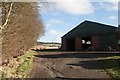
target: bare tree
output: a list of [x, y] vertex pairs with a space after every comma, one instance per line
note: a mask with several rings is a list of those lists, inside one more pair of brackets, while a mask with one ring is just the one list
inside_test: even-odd
[[40, 14], [38, 14], [37, 6], [34, 5], [38, 5], [36, 3], [32, 3], [16, 2], [12, 3], [14, 2], [8, 3], [7, 2], [5, 3], [0, 4], [2, 5], [2, 27], [1, 25], [2, 33], [2, 38], [3, 36], [2, 45], [3, 49], [2, 51], [3, 61], [6, 60], [8, 60], [14, 57], [16, 57], [22, 54], [35, 44], [37, 39], [38, 35], [42, 35], [44, 32], [44, 27], [42, 23], [42, 21], [40, 17]]

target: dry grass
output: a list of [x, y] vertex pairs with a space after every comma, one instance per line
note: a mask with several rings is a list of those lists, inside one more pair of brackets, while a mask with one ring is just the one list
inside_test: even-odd
[[33, 63], [33, 58], [34, 52], [33, 51], [29, 51], [25, 53], [25, 54], [11, 60], [11, 62], [6, 66], [4, 66], [3, 71], [3, 79], [6, 78], [27, 78], [31, 69], [32, 69]]

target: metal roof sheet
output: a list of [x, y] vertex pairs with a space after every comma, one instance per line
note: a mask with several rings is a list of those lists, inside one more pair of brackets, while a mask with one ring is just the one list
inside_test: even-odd
[[94, 35], [112, 35], [116, 33], [116, 31], [117, 27], [103, 24], [95, 22], [87, 21], [85, 21], [83, 22], [70, 31], [61, 38], [69, 38], [82, 37], [86, 37]]

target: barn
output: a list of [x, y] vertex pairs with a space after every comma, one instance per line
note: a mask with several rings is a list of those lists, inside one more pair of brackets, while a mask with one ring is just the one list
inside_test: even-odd
[[117, 46], [116, 31], [117, 27], [112, 26], [108, 25], [95, 22], [85, 20], [85, 21], [80, 24], [66, 34], [62, 37], [62, 50], [73, 51], [88, 50], [90, 49], [95, 50], [105, 50], [108, 46], [114, 48], [118, 47]]
[[118, 45], [118, 49], [120, 52], [120, 25], [119, 25], [116, 31], [117, 33]]

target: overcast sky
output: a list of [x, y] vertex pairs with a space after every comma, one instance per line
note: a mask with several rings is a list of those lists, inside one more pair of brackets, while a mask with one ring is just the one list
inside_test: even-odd
[[38, 41], [47, 42], [61, 42], [61, 38], [62, 36], [82, 22], [86, 20], [102, 23], [110, 25], [117, 26], [118, 24], [118, 0], [112, 0], [109, 2], [102, 2], [104, 1], [97, 2], [88, 0], [84, 0], [83, 2], [80, 0], [62, 0], [62, 2], [59, 1], [61, 0], [46, 0], [49, 2], [54, 2], [54, 3], [49, 5], [47, 8], [42, 5], [41, 6], [43, 7], [40, 11], [41, 16], [45, 26], [45, 36], [40, 37], [38, 40]]

